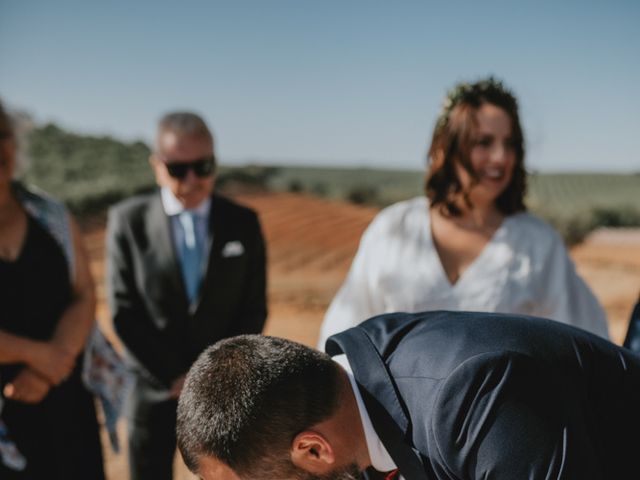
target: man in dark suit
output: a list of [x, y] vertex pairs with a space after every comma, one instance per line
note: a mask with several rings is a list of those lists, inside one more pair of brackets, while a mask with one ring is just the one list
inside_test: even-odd
[[170, 113], [159, 122], [156, 150], [150, 160], [160, 190], [152, 194], [131, 198], [113, 207], [109, 213], [107, 240], [107, 275], [108, 297], [115, 329], [125, 347], [135, 378], [129, 411], [129, 460], [132, 480], [171, 479], [175, 442], [175, 420], [177, 401], [187, 370], [200, 353], [209, 345], [221, 339], [235, 335], [261, 332], [266, 318], [265, 247], [258, 218], [253, 211], [214, 194], [215, 166], [212, 135], [202, 119], [193, 113]]
[[328, 339], [326, 349], [334, 358], [292, 342], [270, 337], [243, 336], [223, 341], [206, 350], [192, 366], [178, 405], [178, 445], [188, 466], [205, 480], [274, 479], [352, 479], [368, 466], [387, 473], [387, 478], [422, 479], [592, 479], [637, 478], [634, 469], [639, 444], [633, 437], [640, 428], [640, 359], [630, 352], [589, 333], [564, 324], [532, 317], [486, 313], [430, 312], [418, 314], [388, 314], [374, 318]]
[[627, 348], [639, 354], [640, 354], [640, 296], [633, 310], [630, 318], [626, 336], [623, 345]]

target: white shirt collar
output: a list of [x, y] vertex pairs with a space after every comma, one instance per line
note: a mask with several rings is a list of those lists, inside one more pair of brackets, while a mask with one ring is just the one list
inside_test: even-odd
[[393, 470], [397, 468], [393, 460], [384, 446], [374, 428], [369, 415], [366, 409], [347, 357], [344, 353], [333, 357], [333, 360], [341, 366], [346, 372], [350, 381], [356, 400], [364, 431], [366, 443], [373, 468], [381, 472], [385, 472]]
[[[162, 187], [160, 192], [163, 209], [166, 215], [171, 216], [178, 215], [186, 210], [180, 201], [175, 196], [168, 187]], [[209, 196], [196, 207], [190, 210], [198, 216], [207, 217], [209, 213], [211, 204], [211, 199]]]

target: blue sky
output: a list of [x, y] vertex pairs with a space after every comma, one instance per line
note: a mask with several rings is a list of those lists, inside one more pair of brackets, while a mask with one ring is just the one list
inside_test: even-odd
[[53, 120], [75, 131], [151, 141], [158, 116], [171, 109], [192, 109], [204, 114], [216, 136], [218, 154], [224, 163], [268, 162], [422, 169], [425, 163], [425, 154], [444, 93], [455, 82], [493, 74], [504, 80], [518, 96], [527, 140], [529, 169], [540, 171], [638, 171], [640, 167], [640, 1], [615, 1], [513, 2], [305, 0], [153, 1], [88, 1], [0, 0], [0, 97], [12, 107], [31, 112], [39, 122]]

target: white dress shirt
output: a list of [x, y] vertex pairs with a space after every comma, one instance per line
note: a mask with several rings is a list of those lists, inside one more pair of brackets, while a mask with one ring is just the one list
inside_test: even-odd
[[[183, 226], [179, 219], [179, 215], [186, 210], [182, 204], [167, 187], [161, 189], [161, 198], [163, 209], [166, 215], [170, 217], [171, 227], [174, 243], [174, 245], [182, 245], [185, 235]], [[203, 274], [208, 262], [208, 258], [209, 252], [208, 248], [209, 242], [209, 234], [208, 223], [211, 207], [211, 198], [208, 197], [196, 207], [190, 210], [194, 214], [194, 225], [195, 233], [199, 240], [198, 244], [202, 246]], [[180, 261], [179, 255], [177, 255], [178, 261]]]
[[[355, 396], [363, 428], [368, 451], [371, 462], [373, 468], [381, 472], [388, 472], [396, 469], [397, 467], [393, 460], [384, 446], [374, 428], [369, 415], [366, 409], [347, 357], [344, 353], [333, 357], [333, 360], [341, 366], [346, 372]], [[401, 475], [397, 480], [402, 480]]]

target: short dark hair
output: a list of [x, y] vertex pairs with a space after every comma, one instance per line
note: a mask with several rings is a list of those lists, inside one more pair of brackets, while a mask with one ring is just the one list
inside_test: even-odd
[[179, 401], [177, 417], [177, 439], [179, 448], [188, 468], [196, 472], [201, 456], [210, 456], [226, 464], [238, 474], [255, 478], [258, 471], [268, 479], [268, 471], [283, 471], [291, 462], [289, 453], [293, 439], [300, 432], [330, 417], [337, 410], [340, 395], [339, 368], [328, 355], [291, 341], [278, 338], [258, 335], [244, 335], [220, 341], [203, 352], [188, 373]]
[[455, 167], [457, 163], [467, 171], [473, 180], [477, 180], [477, 175], [470, 164], [470, 154], [476, 122], [475, 113], [484, 104], [489, 104], [499, 107], [505, 111], [511, 119], [512, 139], [516, 159], [511, 181], [504, 191], [496, 200], [496, 206], [501, 213], [507, 215], [526, 210], [524, 199], [526, 191], [526, 173], [524, 165], [525, 150], [523, 133], [519, 118], [517, 100], [510, 90], [492, 76], [474, 83], [458, 83], [450, 90], [445, 98], [443, 108], [435, 127], [429, 152], [429, 168], [426, 176], [425, 187], [431, 206], [440, 207], [442, 212], [450, 216], [456, 216], [461, 213], [455, 202], [460, 195], [471, 206], [468, 196], [457, 176]]

